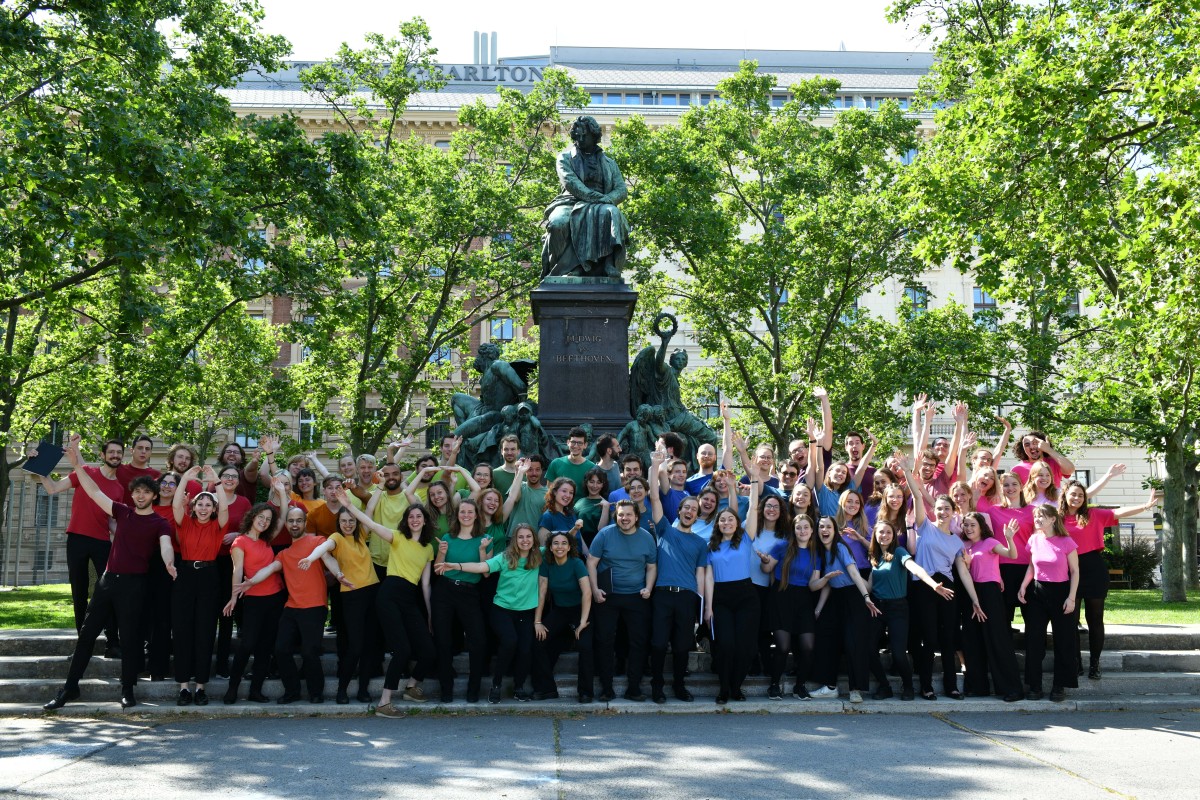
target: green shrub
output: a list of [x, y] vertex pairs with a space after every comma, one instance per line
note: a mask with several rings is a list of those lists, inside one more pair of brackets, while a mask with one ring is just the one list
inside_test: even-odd
[[1106, 547], [1103, 553], [1109, 569], [1121, 569], [1130, 581], [1130, 589], [1154, 589], [1153, 577], [1159, 565], [1159, 558], [1154, 540], [1141, 537], [1134, 538], [1132, 542], [1118, 551], [1111, 550], [1111, 534], [1106, 537]]

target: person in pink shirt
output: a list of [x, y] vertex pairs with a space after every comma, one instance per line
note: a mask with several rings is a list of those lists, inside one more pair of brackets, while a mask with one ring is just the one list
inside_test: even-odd
[[[1066, 531], [1076, 543], [1080, 576], [1079, 594], [1086, 616], [1089, 640], [1089, 679], [1100, 680], [1099, 658], [1105, 642], [1104, 607], [1109, 582], [1107, 565], [1102, 554], [1104, 546], [1104, 530], [1117, 525], [1120, 519], [1142, 513], [1152, 508], [1157, 501], [1157, 493], [1151, 489], [1149, 499], [1142, 505], [1121, 507], [1114, 510], [1102, 508], [1089, 508], [1088, 488], [1078, 481], [1070, 479], [1064, 486], [1059, 508]], [[1077, 625], [1080, 610], [1076, 607], [1075, 620]]]
[[1033, 430], [1014, 442], [1013, 451], [1019, 462], [1009, 471], [1018, 477], [1022, 484], [1027, 484], [1030, 470], [1036, 462], [1044, 462], [1050, 467], [1053, 477], [1053, 483], [1057, 488], [1061, 483], [1062, 479], [1074, 475], [1075, 469], [1073, 462], [1054, 448], [1043, 431]]
[[1050, 463], [1045, 461], [1034, 462], [1023, 481], [1022, 495], [1026, 505], [1035, 506], [1045, 504], [1052, 504], [1057, 506], [1060, 499], [1059, 482]]
[[966, 672], [964, 687], [966, 696], [989, 696], [988, 673], [992, 676], [992, 689], [1008, 703], [1024, 698], [1016, 658], [1012, 632], [1007, 622], [1001, 584], [1000, 557], [1016, 558], [1017, 552], [1015, 538], [1020, 524], [1015, 520], [1008, 521], [1003, 537], [994, 536], [987, 516], [979, 512], [969, 512], [963, 516], [961, 523], [964, 542], [964, 559], [972, 578], [984, 617], [981, 621], [970, 614], [962, 614], [963, 647]]
[[1054, 642], [1054, 669], [1050, 701], [1057, 702], [1065, 700], [1065, 688], [1078, 688], [1077, 677], [1074, 614], [1079, 583], [1079, 562], [1076, 543], [1068, 534], [1056, 507], [1049, 504], [1037, 506], [1034, 517], [1036, 530], [1029, 540], [1030, 562], [1018, 593], [1025, 625], [1026, 655], [1025, 676], [1028, 689], [1027, 700], [1042, 699], [1042, 667], [1046, 646], [1045, 638], [1047, 625], [1051, 625]]
[[[1001, 492], [998, 504], [993, 493], [982, 492], [977, 499], [977, 510], [987, 515], [992, 530], [1006, 530], [1009, 523], [1015, 521], [1018, 525], [1017, 533], [1007, 538], [1016, 548], [1016, 556], [999, 555], [1002, 593], [1008, 620], [1011, 625], [1015, 615], [1015, 610], [1019, 605], [1017, 594], [1029, 563], [1028, 539], [1034, 531], [1034, 506], [1025, 505], [1019, 480], [1009, 472], [999, 479]], [[984, 484], [978, 483], [977, 493]]]

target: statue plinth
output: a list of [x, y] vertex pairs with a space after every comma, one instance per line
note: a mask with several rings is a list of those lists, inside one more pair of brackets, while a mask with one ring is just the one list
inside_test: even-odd
[[629, 420], [629, 357], [628, 332], [638, 295], [624, 283], [606, 279], [570, 278], [549, 278], [530, 293], [533, 319], [540, 328], [538, 417], [543, 427], [554, 436], [563, 438], [572, 426], [590, 422], [594, 435], [608, 433], [617, 434]]

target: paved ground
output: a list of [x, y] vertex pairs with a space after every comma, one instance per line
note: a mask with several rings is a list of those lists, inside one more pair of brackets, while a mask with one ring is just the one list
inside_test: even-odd
[[768, 715], [423, 716], [392, 720], [374, 717], [88, 719], [0, 718], [0, 793], [8, 796], [115, 800], [146, 797], [356, 798], [623, 798], [739, 798], [954, 798], [1183, 798], [1197, 796], [1193, 769], [1200, 746], [1200, 711], [1171, 712], [900, 715]]

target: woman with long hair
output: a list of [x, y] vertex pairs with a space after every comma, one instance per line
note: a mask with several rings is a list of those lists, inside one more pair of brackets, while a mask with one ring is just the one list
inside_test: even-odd
[[1028, 700], [1042, 700], [1042, 670], [1046, 647], [1046, 632], [1048, 624], [1052, 629], [1054, 641], [1054, 658], [1053, 679], [1050, 700], [1058, 703], [1066, 698], [1065, 688], [1077, 688], [1076, 656], [1077, 652], [1074, 614], [1079, 581], [1077, 545], [1067, 532], [1058, 511], [1053, 505], [1045, 504], [1037, 507], [1035, 514], [1036, 531], [1029, 539], [1031, 561], [1018, 593], [1025, 625], [1026, 662], [1025, 673]]
[[750, 577], [752, 570], [760, 569], [761, 559], [753, 548], [754, 536], [743, 529], [735, 507], [727, 507], [718, 512], [708, 546], [709, 553], [705, 579], [704, 624], [709, 626], [714, 648], [713, 667], [718, 676], [720, 688], [715, 702], [723, 706], [730, 699], [741, 701], [747, 699], [741, 689], [754, 653], [760, 611], [758, 596]]
[[1033, 464], [1028, 473], [1028, 478], [1023, 485], [1022, 494], [1026, 504], [1035, 506], [1045, 504], [1058, 505], [1060, 496], [1058, 484], [1054, 482], [1054, 476], [1051, 468], [1046, 461], [1038, 461]]
[[[578, 531], [582, 526], [574, 510], [576, 487], [571, 479], [564, 477], [558, 477], [550, 485], [546, 493], [543, 512], [538, 524], [538, 542], [546, 543], [551, 532], [568, 531], [574, 537], [578, 537]], [[586, 553], [586, 545], [580, 540], [576, 545], [576, 549]]]
[[608, 524], [609, 504], [607, 499], [609, 488], [607, 472], [599, 467], [594, 467], [585, 474], [583, 481], [583, 495], [574, 502], [574, 513], [583, 523], [580, 533], [585, 544], [589, 546], [599, 530]]
[[988, 466], [981, 466], [973, 475], [970, 484], [975, 500], [977, 511], [981, 501], [986, 499], [991, 506], [1003, 506], [1005, 502], [1000, 480], [994, 467]]
[[[1019, 479], [1014, 475], [1007, 473], [999, 478], [997, 491], [983, 491], [988, 473], [981, 470], [976, 509], [987, 516], [993, 534], [1007, 535], [1009, 523], [1015, 521], [1017, 525], [1016, 531], [1005, 539], [1005, 545], [1014, 545], [1016, 554], [1013, 558], [1005, 554], [999, 555], [999, 568], [1002, 593], [1007, 620], [1010, 624], [1014, 621], [1015, 610], [1019, 605], [1017, 594], [1029, 563], [1028, 539], [1034, 531], [1034, 507], [1025, 504]], [[998, 496], [999, 503], [993, 500]]]
[[[217, 559], [217, 567], [223, 593], [229, 594], [236, 583], [233, 579], [232, 543], [239, 535], [244, 517], [252, 507], [251, 500], [239, 493], [241, 472], [236, 465], [230, 464], [217, 468], [218, 483], [213, 492], [223, 494], [227, 502], [229, 517]], [[233, 627], [233, 617], [220, 614], [218, 620], [215, 675], [229, 678]]]
[[[787, 532], [791, 530], [790, 511], [783, 497], [762, 491], [766, 479], [765, 470], [757, 462], [749, 465], [751, 478], [750, 505], [751, 513], [746, 519], [745, 530], [753, 536], [753, 545], [760, 558], [764, 555], [769, 556], [776, 544], [786, 541]], [[751, 666], [751, 674], [768, 674], [772, 668], [771, 648], [773, 632], [768, 613], [772, 572], [757, 568], [751, 570], [750, 576], [758, 596], [760, 610], [757, 655]]]
[[578, 651], [577, 680], [577, 699], [581, 704], [592, 701], [594, 666], [592, 630], [590, 623], [592, 593], [586, 565], [580, 557], [575, 537], [564, 531], [556, 531], [550, 535], [547, 545], [548, 555], [540, 566], [538, 582], [538, 604], [534, 622], [535, 642], [532, 680], [534, 700], [557, 699], [558, 693], [554, 678], [554, 669], [561, 653], [572, 645]]
[[879, 509], [883, 502], [885, 493], [888, 487], [899, 484], [896, 476], [889, 468], [883, 467], [874, 471], [872, 490], [870, 496], [866, 498], [864, 510], [867, 518], [868, 530], [873, 530]]
[[1020, 523], [1010, 519], [1005, 530], [1008, 544], [994, 537], [989, 518], [981, 512], [970, 512], [963, 517], [964, 560], [970, 572], [983, 614], [982, 620], [967, 614], [962, 615], [964, 661], [966, 666], [964, 690], [966, 696], [990, 696], [988, 676], [990, 672], [995, 693], [1003, 697], [1007, 703], [1023, 699], [1012, 633], [1006, 615], [1000, 581], [1000, 557], [1015, 558], [1017, 548], [1015, 539]]
[[[774, 637], [775, 650], [770, 669], [771, 683], [768, 689], [768, 699], [782, 700], [782, 682], [788, 653], [793, 652], [796, 674], [792, 690], [793, 697], [804, 700], [811, 699], [805, 684], [811, 674], [815, 639], [814, 597], [808, 585], [816, 565], [814, 527], [808, 514], [800, 514], [793, 519], [793, 536], [775, 543], [769, 556], [761, 565], [761, 570], [773, 572], [774, 583], [770, 592], [767, 612]], [[820, 600], [825, 601], [830, 590], [826, 587]]]
[[514, 677], [514, 697], [521, 702], [532, 700], [532, 696], [524, 687], [530, 667], [534, 637], [534, 617], [537, 608], [538, 584], [542, 555], [536, 544], [536, 535], [531, 525], [520, 523], [513, 529], [506, 551], [481, 563], [444, 561], [435, 568], [440, 575], [450, 570], [486, 575], [497, 572], [499, 579], [491, 613], [491, 622], [499, 643], [488, 701], [494, 704], [500, 702], [503, 676], [511, 669]]
[[880, 613], [870, 596], [867, 585], [859, 573], [853, 557], [840, 535], [834, 517], [823, 515], [818, 524], [816, 547], [816, 562], [809, 583], [810, 591], [818, 592], [829, 586], [831, 590], [827, 602], [822, 606], [819, 601], [814, 611], [817, 621], [817, 660], [816, 679], [823, 685], [811, 694], [818, 698], [834, 698], [838, 697], [837, 680], [838, 665], [843, 651], [847, 658], [850, 703], [862, 703], [862, 692], [868, 691], [869, 641], [869, 620]]
[[[1104, 530], [1119, 525], [1119, 520], [1150, 510], [1157, 503], [1157, 492], [1152, 489], [1148, 500], [1141, 505], [1120, 507], [1116, 509], [1090, 508], [1087, 488], [1077, 480], [1069, 480], [1064, 484], [1059, 510], [1065, 528], [1078, 547], [1079, 584], [1078, 595], [1086, 615], [1089, 641], [1089, 679], [1100, 680], [1100, 658], [1105, 642], [1104, 608], [1108, 590], [1108, 570], [1102, 554], [1104, 546]], [[1079, 603], [1073, 613], [1077, 624], [1079, 616]], [[1082, 664], [1081, 650], [1077, 649], [1077, 653]]]
[[809, 518], [812, 529], [816, 530], [819, 518], [816, 505], [811, 488], [800, 480], [793, 489], [789, 498], [790, 512], [793, 519], [803, 515]]
[[[889, 521], [881, 519], [876, 522], [870, 546], [869, 557], [873, 568], [867, 582], [876, 605], [881, 613], [870, 620], [869, 642], [878, 642], [886, 628], [894, 668], [901, 678], [901, 700], [908, 701], [914, 700], [913, 672], [907, 651], [910, 612], [907, 597], [910, 574], [943, 598], [950, 599], [954, 594], [950, 588], [936, 582], [912, 557], [905, 548], [899, 546], [895, 528]], [[893, 691], [885, 673], [877, 650], [873, 648], [869, 654], [869, 664], [878, 684], [872, 698], [879, 700], [893, 697]]]
[[1058, 487], [1063, 479], [1072, 476], [1075, 471], [1074, 463], [1055, 449], [1044, 432], [1036, 429], [1013, 441], [1013, 453], [1019, 462], [1009, 471], [1015, 475], [1023, 485], [1028, 484], [1031, 468], [1038, 463], [1042, 463], [1051, 471], [1053, 486]]
[[[478, 702], [481, 683], [487, 660], [487, 641], [480, 599], [481, 575], [473, 572], [451, 570], [439, 572], [440, 578], [434, 582], [432, 597], [432, 624], [438, 656], [442, 703], [453, 702], [453, 633], [455, 620], [462, 626], [469, 659], [469, 672], [466, 698], [469, 703]], [[438, 550], [433, 569], [447, 561], [458, 563], [480, 563], [487, 557], [490, 544], [482, 527], [477, 505], [473, 500], [465, 499], [460, 502], [449, 533], [439, 537]]]
[[241, 618], [238, 628], [238, 638], [230, 669], [228, 687], [223, 699], [226, 706], [237, 702], [240, 684], [250, 657], [255, 656], [248, 699], [261, 703], [270, 702], [261, 690], [269, 672], [279, 619], [287, 598], [281, 574], [275, 573], [260, 583], [250, 587], [241, 595], [232, 588], [271, 564], [276, 557], [269, 543], [281, 526], [288, 507], [283, 508], [282, 513], [269, 503], [258, 503], [243, 515], [240, 531], [230, 550], [233, 583], [230, 589], [230, 598], [223, 610], [224, 617], [231, 618], [240, 596], [242, 600]]
[[850, 550], [860, 574], [865, 578], [870, 575], [871, 565], [868, 555], [871, 533], [862, 496], [857, 490], [845, 490], [840, 497], [835, 522], [841, 534], [842, 540]]

